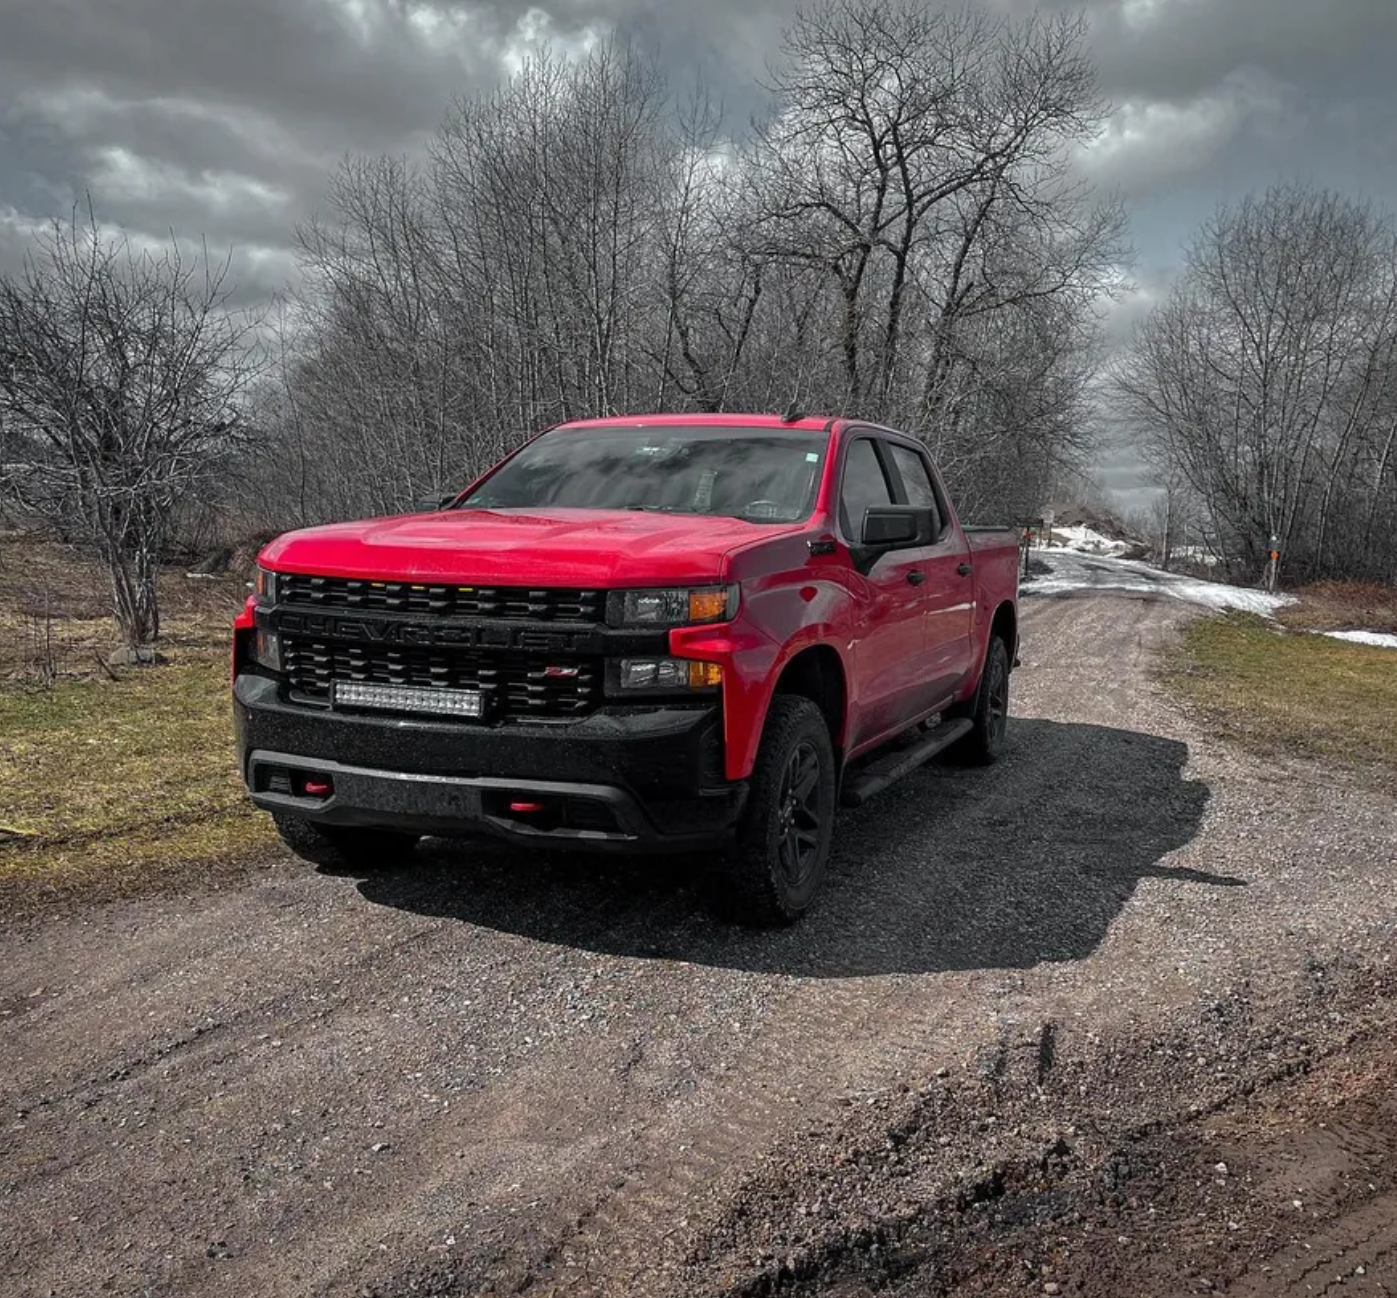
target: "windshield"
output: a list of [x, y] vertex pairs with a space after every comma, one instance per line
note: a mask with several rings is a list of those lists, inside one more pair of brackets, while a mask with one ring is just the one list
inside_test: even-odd
[[460, 507], [497, 509], [560, 508], [648, 511], [741, 518], [756, 522], [787, 523], [806, 519], [813, 507], [828, 444], [828, 433], [802, 430], [688, 426], [562, 429], [547, 433], [521, 450], [460, 503]]

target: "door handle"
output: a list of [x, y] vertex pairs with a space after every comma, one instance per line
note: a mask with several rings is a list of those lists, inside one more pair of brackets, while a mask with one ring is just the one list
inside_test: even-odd
[[971, 574], [972, 570], [972, 565], [968, 562], [961, 562], [957, 568], [957, 573], [962, 576], [967, 576]]
[[912, 570], [907, 575], [907, 581], [914, 586], [924, 583], [926, 579], [926, 574], [919, 570]]

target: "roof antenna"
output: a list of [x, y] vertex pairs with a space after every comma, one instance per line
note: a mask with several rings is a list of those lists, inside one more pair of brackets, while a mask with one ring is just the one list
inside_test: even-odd
[[806, 413], [802, 408], [797, 397], [793, 397], [782, 417], [782, 423], [792, 423], [800, 421], [806, 417]]

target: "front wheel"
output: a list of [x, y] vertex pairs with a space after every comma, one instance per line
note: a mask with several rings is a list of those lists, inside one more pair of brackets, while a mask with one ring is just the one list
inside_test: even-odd
[[1008, 647], [1000, 636], [993, 636], [990, 641], [971, 717], [972, 729], [956, 747], [955, 755], [972, 764], [987, 765], [996, 761], [1004, 745], [1008, 719], [1010, 668]]
[[418, 836], [410, 833], [376, 828], [356, 828], [316, 825], [304, 817], [282, 812], [273, 812], [272, 817], [282, 842], [299, 858], [320, 867], [357, 873], [371, 873], [398, 865], [415, 847]]
[[759, 926], [790, 924], [810, 907], [823, 878], [831, 843], [836, 794], [835, 761], [830, 737], [822, 714], [812, 701], [799, 696], [777, 695], [769, 711], [736, 843], [726, 855], [720, 877], [720, 905], [739, 922]]

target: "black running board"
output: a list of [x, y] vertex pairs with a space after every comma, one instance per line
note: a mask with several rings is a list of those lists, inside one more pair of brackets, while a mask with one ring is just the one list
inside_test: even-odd
[[846, 774], [841, 793], [841, 806], [858, 807], [874, 795], [927, 762], [971, 731], [974, 722], [967, 718], [957, 718], [940, 723], [913, 745], [876, 759], [863, 769]]

